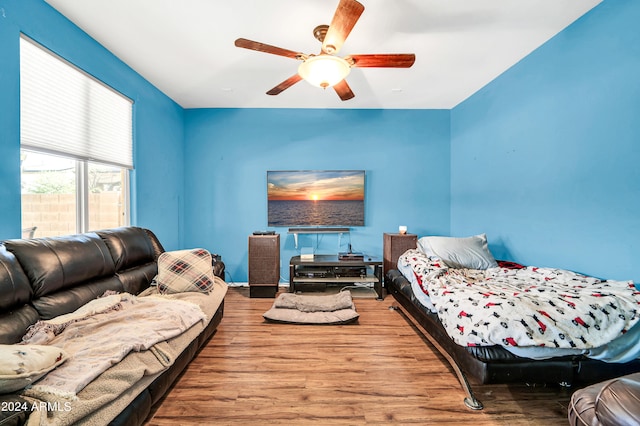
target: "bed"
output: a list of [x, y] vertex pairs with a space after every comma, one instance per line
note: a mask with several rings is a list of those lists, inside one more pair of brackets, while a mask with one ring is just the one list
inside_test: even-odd
[[465, 404], [472, 409], [482, 409], [482, 404], [474, 395], [471, 384], [506, 383], [557, 383], [563, 386], [591, 383], [640, 370], [640, 291], [632, 281], [605, 281], [561, 269], [527, 266], [495, 260], [488, 248], [486, 234], [464, 238], [442, 237], [422, 237], [415, 248], [406, 251], [396, 259], [385, 259], [398, 267], [385, 273], [385, 286], [397, 303], [392, 306], [416, 326], [452, 366], [466, 393]]

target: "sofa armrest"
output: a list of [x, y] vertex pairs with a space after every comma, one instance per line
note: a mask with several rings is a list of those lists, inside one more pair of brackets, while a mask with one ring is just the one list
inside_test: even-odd
[[18, 426], [26, 424], [31, 412], [32, 403], [15, 394], [0, 394], [0, 425], [5, 426]]
[[573, 393], [569, 407], [569, 420], [571, 425], [635, 425], [640, 424], [640, 372], [628, 375], [594, 384]]
[[214, 275], [224, 280], [225, 278], [225, 265], [220, 255], [211, 253], [212, 259], [212, 263]]

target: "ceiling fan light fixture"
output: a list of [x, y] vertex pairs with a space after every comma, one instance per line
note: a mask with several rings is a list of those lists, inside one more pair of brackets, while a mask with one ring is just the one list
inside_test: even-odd
[[349, 63], [345, 59], [330, 55], [323, 54], [315, 56], [311, 56], [301, 63], [297, 71], [301, 77], [312, 85], [323, 88], [331, 87], [343, 80], [349, 73], [351, 68]]

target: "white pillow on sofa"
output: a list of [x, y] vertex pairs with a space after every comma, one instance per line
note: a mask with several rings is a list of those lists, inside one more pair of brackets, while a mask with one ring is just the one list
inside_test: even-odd
[[68, 357], [67, 353], [60, 348], [54, 346], [36, 345], [23, 345], [15, 344], [13, 345], [0, 345], [0, 394], [15, 392], [26, 387], [39, 379], [65, 361]]
[[199, 292], [208, 293], [212, 290], [214, 283], [214, 278], [211, 253], [204, 249], [199, 248], [195, 249], [163, 252], [158, 258], [158, 273], [156, 279], [158, 290], [161, 294], [167, 294], [187, 292]]
[[418, 248], [431, 258], [439, 258], [448, 266], [454, 268], [483, 269], [493, 268], [498, 266], [496, 261], [488, 248], [486, 234], [481, 234], [474, 236], [461, 238], [455, 237], [428, 236], [418, 239]]

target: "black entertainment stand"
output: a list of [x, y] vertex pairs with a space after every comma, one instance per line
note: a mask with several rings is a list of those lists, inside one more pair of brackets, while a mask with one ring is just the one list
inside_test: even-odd
[[383, 300], [382, 275], [382, 260], [370, 257], [365, 255], [362, 259], [358, 259], [340, 260], [338, 255], [314, 255], [312, 259], [303, 259], [299, 256], [294, 256], [290, 259], [289, 270], [290, 291], [295, 293], [297, 284], [327, 284], [331, 283], [336, 284], [361, 284], [372, 283], [379, 300]]

